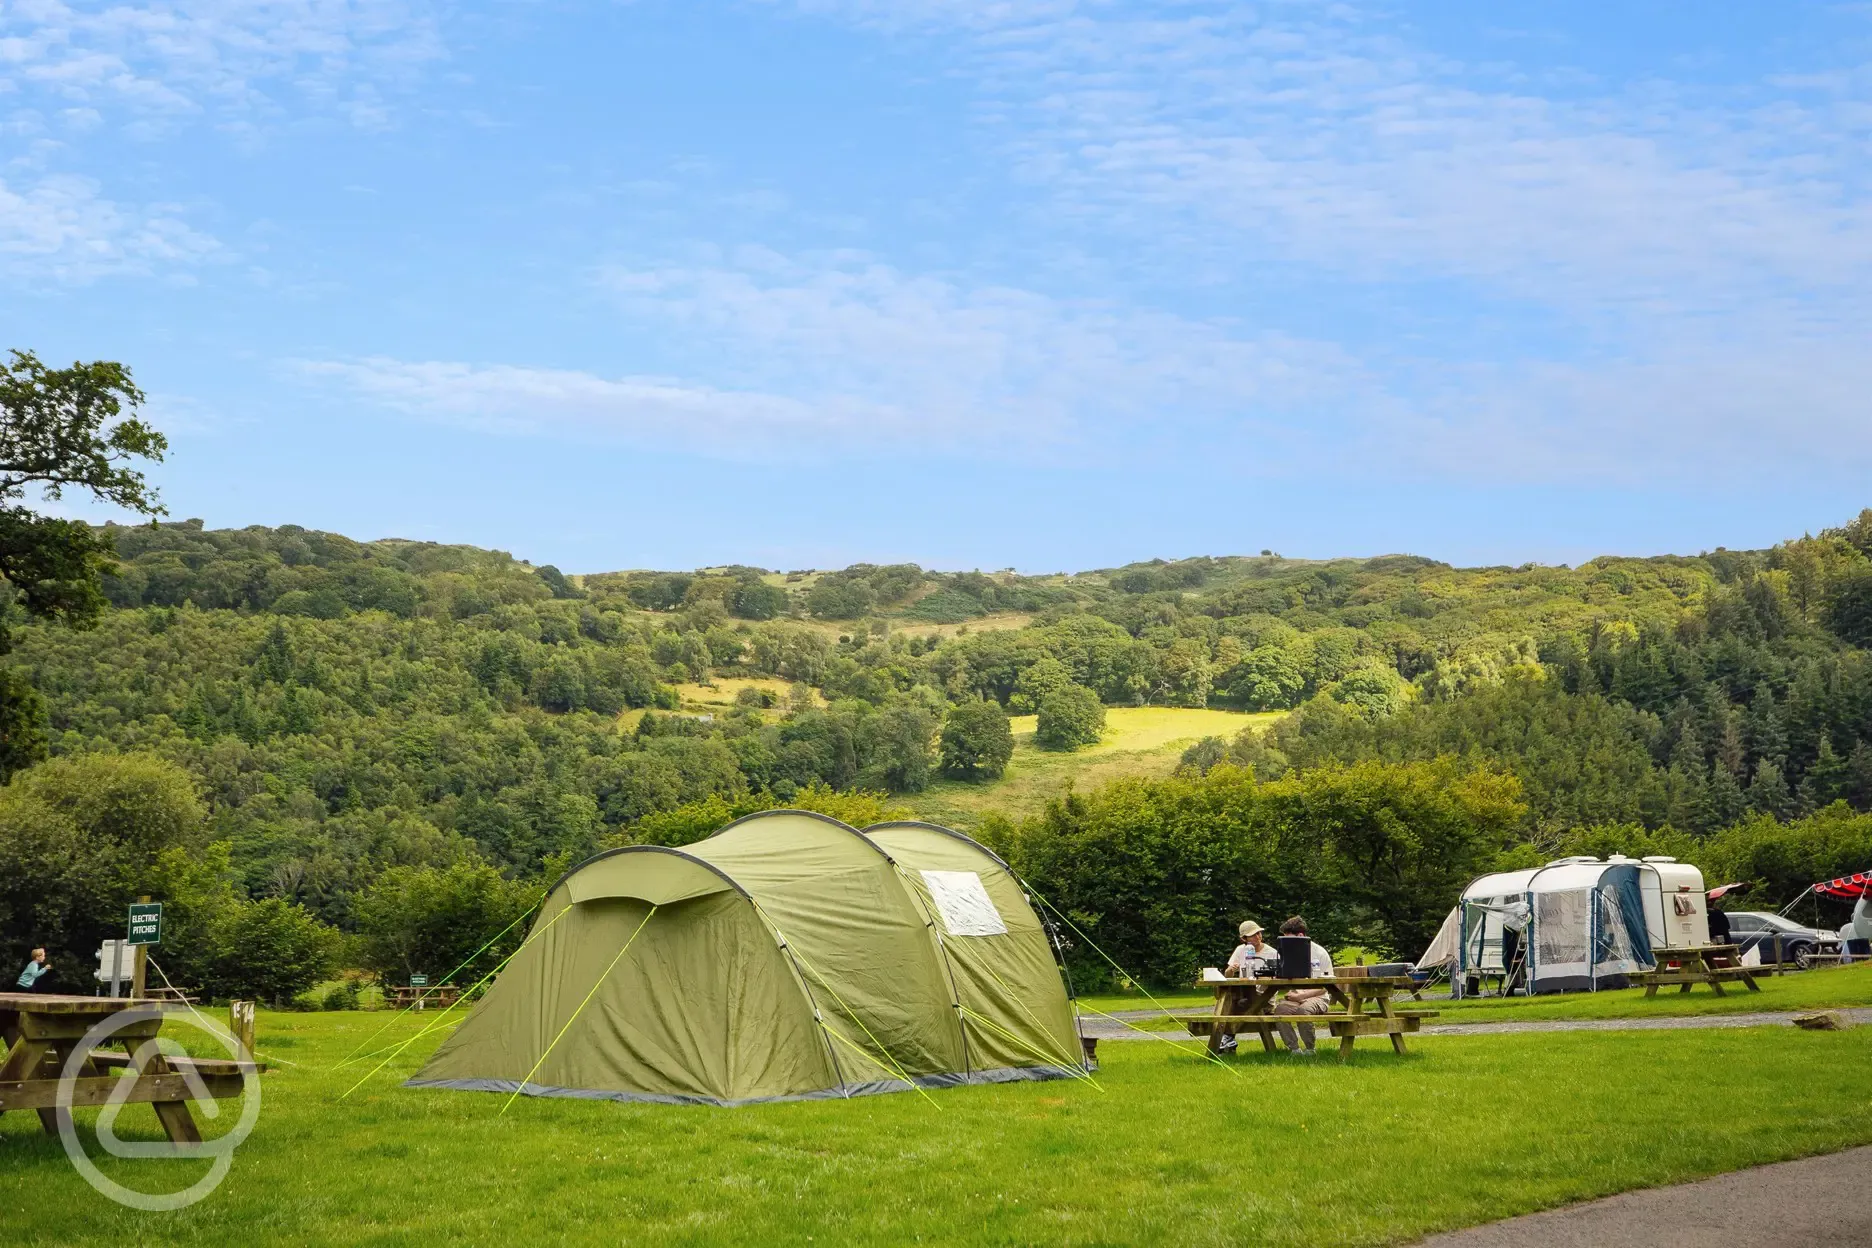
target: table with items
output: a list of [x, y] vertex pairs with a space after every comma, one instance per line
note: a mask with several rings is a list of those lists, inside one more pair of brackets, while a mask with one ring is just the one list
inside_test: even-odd
[[[1358, 1037], [1386, 1035], [1397, 1053], [1406, 1053], [1404, 1034], [1418, 1031], [1424, 1019], [1436, 1017], [1436, 1010], [1396, 1010], [1391, 999], [1399, 992], [1411, 992], [1415, 986], [1409, 976], [1338, 976], [1291, 978], [1263, 977], [1213, 980], [1201, 985], [1214, 989], [1214, 1008], [1209, 1016], [1190, 1016], [1184, 1020], [1191, 1035], [1207, 1036], [1211, 1053], [1221, 1053], [1225, 1038], [1248, 1032], [1258, 1033], [1266, 1051], [1275, 1052], [1274, 1033], [1281, 1024], [1309, 1024], [1339, 1039], [1341, 1061], [1350, 1056]], [[1323, 1014], [1277, 1015], [1273, 1012], [1279, 995], [1294, 989], [1323, 989], [1336, 1007]]]

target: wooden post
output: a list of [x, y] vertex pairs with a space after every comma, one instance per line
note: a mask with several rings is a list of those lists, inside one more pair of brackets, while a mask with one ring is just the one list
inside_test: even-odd
[[240, 1049], [240, 1060], [251, 1062], [255, 1045], [256, 1003], [251, 1001], [231, 1001], [229, 1007], [230, 1030]]
[[[142, 999], [145, 994], [147, 965], [147, 947], [140, 944], [134, 947], [133, 976], [132, 990], [130, 995], [132, 999]], [[148, 903], [152, 898], [148, 895], [143, 895], [138, 898], [138, 903]]]

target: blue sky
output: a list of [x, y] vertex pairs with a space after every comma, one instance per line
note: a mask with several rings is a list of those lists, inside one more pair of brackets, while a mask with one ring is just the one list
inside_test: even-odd
[[174, 516], [477, 543], [576, 571], [739, 562], [790, 568], [869, 560], [1046, 571], [1201, 553], [1426, 554], [1468, 564], [1756, 546], [1841, 521], [1871, 502], [1872, 9], [1865, 5], [1212, 3], [1207, 0], [807, 0], [427, 3], [423, 0], [0, 0], [0, 345], [131, 364], [174, 451], [156, 474]]

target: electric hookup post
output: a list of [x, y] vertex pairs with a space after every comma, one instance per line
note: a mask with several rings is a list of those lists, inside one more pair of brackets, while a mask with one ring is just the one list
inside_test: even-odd
[[119, 939], [105, 940], [97, 955], [99, 965], [94, 977], [101, 983], [108, 983], [110, 987], [109, 996], [113, 998], [121, 997], [124, 982], [129, 978], [133, 956], [126, 941]]
[[145, 895], [129, 908], [127, 944], [134, 948], [132, 998], [142, 998], [145, 994], [148, 946], [160, 944], [162, 932], [162, 904], [150, 901]]

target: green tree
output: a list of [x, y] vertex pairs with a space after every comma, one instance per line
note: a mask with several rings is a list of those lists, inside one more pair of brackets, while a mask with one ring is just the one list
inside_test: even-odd
[[160, 952], [161, 976], [176, 986], [193, 988], [212, 998], [256, 999], [284, 1003], [328, 976], [335, 967], [343, 938], [296, 903], [277, 897], [249, 900], [236, 889], [226, 841], [198, 850], [170, 848], [154, 864], [151, 894], [164, 903], [164, 942]]
[[748, 578], [738, 581], [726, 598], [727, 607], [732, 614], [743, 619], [759, 621], [769, 620], [786, 613], [789, 606], [789, 597], [784, 589], [756, 578]]
[[159, 882], [155, 867], [160, 855], [174, 847], [192, 847], [200, 840], [204, 813], [186, 771], [153, 756], [96, 754], [54, 760], [17, 774], [0, 792], [0, 946], [10, 955], [42, 944], [51, 951], [66, 989], [83, 992], [93, 953], [104, 938], [121, 935], [128, 904]]
[[1045, 655], [1022, 669], [1016, 678], [1008, 705], [1010, 710], [1017, 714], [1032, 714], [1037, 712], [1042, 701], [1050, 694], [1074, 684], [1071, 670], [1057, 657]]
[[[49, 501], [59, 500], [67, 489], [83, 490], [95, 500], [149, 516], [164, 511], [140, 471], [125, 465], [136, 459], [161, 460], [168, 446], [162, 435], [134, 415], [144, 397], [121, 364], [100, 361], [59, 370], [46, 368], [32, 353], [14, 350], [0, 368], [0, 575], [29, 617], [59, 620], [78, 629], [92, 626], [106, 603], [101, 577], [115, 568], [109, 537], [81, 521], [40, 515], [25, 504], [30, 489]], [[17, 677], [0, 683], [0, 780], [43, 756], [44, 705]], [[0, 655], [11, 649], [11, 630], [0, 612]]]
[[[522, 944], [527, 926], [516, 921], [534, 905], [541, 887], [507, 880], [494, 868], [481, 861], [464, 860], [447, 867], [391, 867], [357, 901], [358, 955], [363, 966], [384, 982], [406, 982], [410, 974], [426, 974], [435, 982], [452, 973], [463, 987], [480, 979]], [[477, 955], [475, 951], [488, 941], [494, 942]]]
[[1039, 705], [1036, 729], [1036, 742], [1044, 749], [1068, 751], [1095, 743], [1100, 739], [1105, 723], [1105, 708], [1093, 691], [1078, 685], [1070, 685], [1047, 695]]
[[1261, 711], [1286, 709], [1297, 705], [1306, 688], [1307, 668], [1302, 656], [1290, 649], [1272, 645], [1255, 647], [1225, 677], [1226, 691], [1250, 710]]
[[1225, 737], [1212, 735], [1203, 737], [1185, 749], [1179, 759], [1179, 770], [1192, 770], [1198, 775], [1205, 775], [1216, 766], [1227, 760], [1230, 742]]
[[814, 615], [831, 619], [855, 619], [869, 612], [877, 600], [876, 595], [867, 581], [848, 577], [842, 574], [828, 574], [813, 585], [806, 595], [806, 606]]
[[897, 702], [861, 719], [856, 736], [861, 763], [858, 779], [863, 788], [880, 788], [892, 793], [920, 792], [928, 786], [930, 769], [930, 747], [934, 729], [934, 718], [922, 706]]
[[947, 775], [968, 780], [997, 778], [1003, 774], [1013, 752], [1013, 739], [1007, 712], [993, 700], [979, 699], [957, 704], [948, 712], [940, 737], [941, 770]]
[[1447, 758], [1425, 764], [1399, 765], [1372, 762], [1304, 771], [1262, 787], [1261, 796], [1290, 828], [1287, 843], [1320, 845], [1333, 872], [1333, 890], [1342, 904], [1348, 903], [1376, 918], [1384, 952], [1414, 958], [1431, 940], [1463, 886], [1486, 869], [1509, 846], [1526, 811], [1519, 782], [1511, 774], [1465, 767]]
[[15, 672], [0, 669], [0, 784], [21, 770], [45, 759], [48, 752], [48, 711], [44, 699], [26, 678]]

